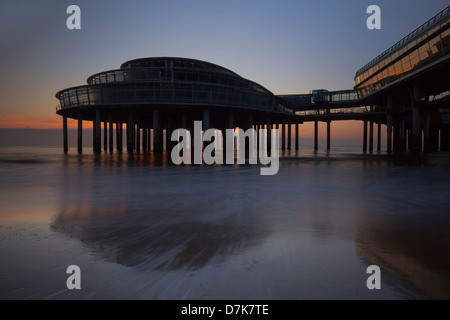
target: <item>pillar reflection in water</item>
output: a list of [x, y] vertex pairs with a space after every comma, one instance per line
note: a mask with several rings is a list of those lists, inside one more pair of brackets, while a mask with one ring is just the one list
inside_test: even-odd
[[[79, 156], [79, 166], [68, 165], [64, 175], [60, 197], [61, 208], [52, 225], [53, 230], [78, 239], [106, 260], [141, 269], [159, 269], [170, 270], [183, 268], [192, 269], [200, 268], [213, 261], [219, 261], [225, 257], [247, 247], [255, 246], [265, 238], [269, 230], [256, 227], [259, 219], [249, 203], [242, 196], [223, 197], [218, 193], [204, 197], [211, 189], [209, 180], [199, 184], [200, 188], [192, 191], [193, 175], [177, 176], [177, 170], [171, 170], [167, 165], [167, 152], [160, 154], [124, 154], [118, 153], [89, 156]], [[215, 169], [203, 167], [206, 171]], [[189, 171], [189, 166], [181, 169]], [[202, 167], [190, 168], [196, 170]]]

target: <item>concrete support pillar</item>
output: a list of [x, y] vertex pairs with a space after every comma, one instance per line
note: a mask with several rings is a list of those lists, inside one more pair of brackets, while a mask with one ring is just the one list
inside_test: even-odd
[[135, 125], [134, 122], [134, 116], [131, 112], [128, 117], [127, 130], [127, 151], [129, 152], [133, 152], [134, 150], [135, 145], [134, 136]]
[[137, 123], [139, 124], [136, 124], [136, 129], [137, 127], [136, 134], [136, 149], [139, 154], [141, 147], [141, 124]]
[[147, 126], [147, 150], [150, 151], [151, 151], [152, 146], [151, 133], [151, 126], [149, 123]]
[[281, 129], [282, 133], [281, 131], [282, 138], [281, 147], [282, 151], [286, 150], [286, 124], [284, 120], [281, 125], [283, 127]]
[[419, 93], [419, 89], [416, 85], [413, 89], [413, 98], [411, 102], [413, 107], [412, 112], [412, 146], [411, 150], [413, 153], [417, 153], [421, 152], [422, 148], [421, 123], [420, 125], [421, 118], [420, 120], [420, 109], [418, 104], [420, 97]]
[[268, 118], [267, 121], [267, 129], [266, 133], [267, 141], [267, 155], [270, 156], [271, 156], [271, 146], [272, 124], [270, 118]]
[[227, 145], [228, 139], [226, 134], [226, 130], [229, 129], [234, 129], [234, 117], [232, 113], [228, 113], [225, 123], [223, 130], [222, 128], [223, 146], [222, 152], [223, 154], [223, 160], [225, 164], [226, 162], [226, 158], [227, 152], [233, 152], [234, 154], [234, 150], [231, 151], [227, 149]]
[[145, 122], [142, 126], [142, 149], [143, 151], [147, 151], [148, 149], [148, 127], [146, 123]]
[[149, 124], [148, 135], [149, 139], [148, 140], [148, 149], [149, 151], [152, 150], [152, 142], [153, 144], [152, 136], [152, 132], [151, 127]]
[[181, 128], [184, 129], [188, 130], [188, 116], [187, 111], [183, 111], [182, 118]]
[[439, 137], [438, 118], [437, 114], [435, 112], [431, 114], [429, 113], [426, 118], [426, 126], [424, 143], [425, 143], [424, 147], [424, 151], [429, 152], [435, 152], [439, 150]]
[[401, 151], [406, 151], [407, 149], [407, 132], [406, 123], [404, 119], [401, 124]]
[[208, 109], [204, 109], [203, 112], [203, 131], [205, 131], [209, 129], [210, 127], [210, 111]]
[[78, 114], [78, 124], [77, 141], [77, 150], [80, 155], [82, 152], [82, 129], [82, 115], [80, 114]]
[[173, 133], [177, 128], [176, 121], [177, 120], [172, 117], [169, 117], [167, 123], [167, 132], [166, 139], [167, 150], [169, 150], [169, 152], [176, 146], [177, 142], [171, 141], [171, 137]]
[[122, 136], [123, 132], [122, 123], [116, 123], [116, 147], [118, 151], [122, 151], [123, 147]]
[[295, 149], [296, 151], [299, 150], [299, 125], [297, 122], [295, 125]]
[[259, 150], [260, 146], [259, 139], [259, 125], [254, 125], [255, 135], [256, 133], [255, 140], [256, 149]]
[[123, 149], [123, 142], [124, 138], [123, 127], [123, 123], [120, 123], [119, 127], [120, 139], [120, 151], [124, 150]]
[[104, 137], [104, 150], [107, 151], [108, 147], [108, 130], [107, 132], [108, 126], [106, 121], [103, 122], [104, 134], [103, 133]]
[[[279, 130], [278, 131], [278, 139], [280, 139], [280, 134], [279, 125], [277, 122], [275, 125], [275, 129]], [[280, 149], [280, 140], [278, 140], [278, 152]]]
[[363, 131], [363, 152], [366, 153], [367, 151], [367, 134], [368, 124], [367, 120], [364, 120]]
[[393, 127], [393, 150], [396, 151], [400, 151], [401, 149], [401, 124], [397, 122], [396, 122]]
[[375, 122], [371, 121], [369, 123], [369, 151], [371, 154], [374, 150], [374, 123]]
[[[250, 155], [251, 148], [254, 148], [254, 139], [257, 137], [254, 135], [252, 135], [253, 139], [253, 145], [251, 145], [250, 140], [249, 138], [248, 144], [246, 140], [244, 151], [247, 158], [250, 159]], [[245, 122], [245, 128], [241, 128], [245, 131], [250, 130], [248, 129], [253, 129], [253, 117], [249, 115]], [[240, 146], [240, 150], [242, 150], [242, 146]]]
[[314, 150], [317, 151], [318, 149], [318, 121], [315, 121], [314, 124]]
[[[188, 121], [188, 114], [186, 110], [184, 110], [181, 117], [181, 128], [186, 130], [190, 130], [191, 127], [189, 126]], [[191, 135], [191, 138], [193, 134], [191, 130], [189, 134]], [[191, 158], [192, 158], [192, 154], [191, 153]], [[191, 142], [192, 144], [192, 139]], [[194, 159], [190, 159], [192, 160]]]
[[411, 151], [412, 145], [412, 130], [408, 128], [406, 129], [407, 143], [407, 150], [410, 151]]
[[392, 151], [392, 147], [393, 123], [393, 117], [392, 115], [388, 115], [387, 118], [387, 149], [388, 153], [391, 153]]
[[264, 135], [266, 131], [265, 130], [265, 125], [261, 124], [263, 125], [259, 125], [259, 131], [258, 129], [259, 135], [259, 148], [262, 149], [266, 148], [267, 150], [267, 145], [265, 140], [264, 139]]
[[245, 129], [245, 130], [252, 129], [253, 127], [253, 117], [251, 116], [250, 115], [247, 119], [247, 125]]
[[377, 151], [381, 151], [381, 123], [378, 123], [377, 138]]
[[234, 129], [234, 117], [232, 113], [229, 113], [227, 119], [227, 128], [230, 129]]
[[393, 121], [393, 101], [391, 96], [390, 95], [387, 99], [387, 104], [386, 108], [387, 116], [387, 152], [390, 153], [392, 152], [392, 141]]
[[158, 109], [154, 109], [153, 112], [153, 150], [157, 152], [162, 152], [164, 147], [163, 144], [163, 131], [161, 127], [161, 121], [159, 111]]
[[147, 143], [147, 150], [149, 150], [150, 152], [151, 148], [151, 130], [149, 124], [147, 127], [147, 138], [148, 136]]
[[147, 127], [145, 124], [143, 127], [143, 139], [142, 148], [145, 153], [147, 151], [148, 141], [148, 132]]
[[420, 122], [420, 110], [418, 107], [414, 107], [412, 113], [413, 111], [412, 120], [413, 120], [412, 127], [412, 149], [411, 151], [415, 153], [421, 152], [422, 146], [422, 138]]
[[[109, 121], [109, 151], [112, 152], [114, 151], [114, 141], [113, 137], [114, 129], [112, 118], [112, 117], [110, 114]], [[117, 144], [117, 141], [116, 142]]]
[[287, 149], [290, 150], [292, 149], [292, 126], [291, 122], [288, 122], [288, 137], [287, 141], [288, 141]]
[[68, 130], [67, 117], [65, 116], [63, 116], [63, 145], [64, 153], [67, 153], [68, 151]]
[[424, 130], [424, 151], [427, 152], [429, 151], [430, 137], [430, 131], [431, 117], [429, 111], [425, 117]]
[[331, 148], [331, 121], [327, 121], [327, 150], [330, 150]]
[[[204, 109], [203, 111], [203, 115], [202, 128], [203, 133], [210, 128], [210, 112], [208, 109]], [[208, 142], [205, 144], [204, 145], [202, 141], [202, 151], [204, 150], [205, 146], [206, 145], [207, 145], [211, 142]]]
[[450, 124], [445, 123], [443, 124], [442, 125], [440, 139], [440, 151], [450, 151]]
[[92, 136], [92, 142], [93, 150], [95, 150], [95, 136], [96, 126], [96, 122], [95, 115], [93, 121]]
[[96, 114], [94, 128], [94, 152], [97, 153], [101, 153], [101, 112], [100, 110], [96, 110]]
[[[369, 152], [372, 153], [374, 148], [374, 123], [375, 122], [371, 121], [369, 123]], [[374, 110], [374, 106], [370, 106], [370, 112], [373, 112]]]

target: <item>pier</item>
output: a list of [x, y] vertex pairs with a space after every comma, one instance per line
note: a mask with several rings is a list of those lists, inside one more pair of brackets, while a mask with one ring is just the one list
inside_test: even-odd
[[194, 121], [202, 121], [204, 130], [215, 127], [221, 130], [241, 128], [245, 129], [266, 130], [279, 129], [281, 133], [280, 150], [300, 150], [301, 123], [314, 122], [314, 149], [318, 150], [319, 122], [326, 123], [327, 150], [331, 149], [333, 121], [352, 120], [363, 121], [362, 148], [364, 152], [380, 151], [382, 125], [387, 129], [387, 152], [405, 151], [418, 152], [450, 151], [450, 6], [405, 37], [357, 71], [354, 89], [338, 91], [316, 90], [306, 94], [275, 95], [262, 86], [220, 66], [200, 60], [172, 57], [159, 57], [138, 59], [124, 62], [119, 69], [96, 74], [89, 77], [86, 85], [61, 90], [55, 96], [60, 102], [55, 111], [63, 118], [63, 150], [68, 153], [68, 118], [78, 122], [77, 149], [80, 154], [83, 148], [82, 128], [85, 120], [93, 123], [93, 147], [95, 152], [123, 150], [125, 134], [127, 152], [161, 151], [171, 146], [170, 136], [175, 129], [182, 128], [192, 131]]

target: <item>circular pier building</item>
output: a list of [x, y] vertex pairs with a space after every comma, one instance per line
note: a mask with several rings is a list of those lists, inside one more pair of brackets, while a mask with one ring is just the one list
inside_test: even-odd
[[172, 131], [178, 128], [192, 129], [194, 121], [202, 120], [204, 130], [210, 128], [225, 129], [239, 127], [245, 129], [252, 128], [272, 127], [272, 123], [293, 122], [297, 118], [288, 103], [260, 85], [244, 78], [226, 68], [207, 62], [191, 59], [172, 57], [157, 57], [131, 60], [123, 63], [119, 69], [94, 74], [87, 79], [87, 84], [62, 90], [55, 95], [58, 100], [57, 114], [63, 117], [64, 143], [64, 150], [68, 151], [67, 134], [67, 118], [78, 120], [78, 151], [82, 152], [82, 121], [93, 121], [93, 144], [95, 152], [101, 152], [103, 131], [104, 149], [114, 150], [114, 127], [116, 131], [116, 148], [122, 151], [123, 141], [123, 129], [126, 128], [126, 145], [128, 151], [150, 150], [150, 131], [153, 136], [153, 150], [163, 150], [163, 131], [166, 130], [169, 138]]

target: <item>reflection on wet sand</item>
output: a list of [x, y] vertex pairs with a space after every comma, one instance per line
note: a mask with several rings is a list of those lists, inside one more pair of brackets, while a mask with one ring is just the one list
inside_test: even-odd
[[140, 211], [130, 211], [125, 208], [109, 208], [93, 210], [86, 209], [67, 209], [59, 214], [52, 225], [52, 229], [78, 239], [108, 260], [140, 269], [160, 269], [164, 270], [185, 269], [199, 269], [211, 261], [220, 262], [223, 256], [235, 254], [242, 248], [257, 245], [266, 235], [266, 231], [251, 226], [257, 221], [253, 219], [245, 219], [235, 216], [228, 217], [212, 221], [203, 221], [184, 219], [168, 219], [171, 213], [152, 208]]
[[[230, 177], [234, 175], [238, 178], [224, 181], [222, 185], [216, 185], [214, 168], [197, 167], [193, 168], [182, 167], [169, 169], [166, 164], [167, 152], [159, 157], [149, 154], [134, 155], [116, 154], [97, 156], [75, 156], [67, 159], [62, 177], [60, 193], [60, 213], [55, 216], [51, 229], [78, 239], [107, 260], [141, 269], [157, 270], [196, 269], [214, 261], [219, 262], [224, 256], [236, 254], [242, 249], [256, 245], [270, 233], [270, 227], [267, 222], [262, 222], [263, 217], [257, 214], [259, 205], [254, 202], [248, 202], [249, 197], [242, 188], [245, 180], [233, 167], [226, 168]], [[197, 174], [187, 175], [185, 170], [202, 170]], [[142, 172], [141, 176], [132, 171], [136, 169]], [[241, 189], [245, 192], [242, 194], [233, 191]]]
[[[53, 155], [42, 163], [17, 163], [0, 166], [7, 175], [0, 181], [5, 212], [3, 216], [14, 229], [0, 228], [0, 253], [5, 257], [0, 266], [5, 277], [0, 278], [0, 297], [71, 297], [72, 292], [60, 291], [66, 280], [65, 268], [71, 264], [81, 265], [86, 288], [76, 295], [83, 298], [97, 297], [258, 299], [398, 299], [424, 297], [449, 298], [450, 265], [445, 258], [449, 255], [448, 222], [449, 176], [447, 156], [426, 158], [425, 165], [389, 162], [391, 158], [348, 154], [315, 154], [282, 158], [279, 174], [268, 179], [260, 176], [258, 166], [172, 166], [165, 164], [164, 158], [143, 154], [114, 154]], [[365, 269], [372, 264], [378, 264], [382, 271], [382, 290], [378, 292], [367, 290]], [[42, 212], [38, 230], [33, 225], [18, 227], [20, 216], [34, 217]], [[26, 287], [22, 280], [24, 272], [28, 275]], [[33, 272], [26, 272], [28, 264], [33, 266]], [[13, 154], [6, 159], [22, 159]], [[47, 158], [39, 153], [34, 158]]]
[[429, 298], [450, 299], [450, 261], [448, 258], [450, 255], [450, 247], [434, 236], [405, 231], [395, 231], [376, 230], [372, 229], [370, 230], [359, 230], [356, 235], [356, 241], [359, 254], [368, 260], [372, 264], [379, 265], [381, 269], [391, 277], [402, 283], [404, 286], [412, 291]]

